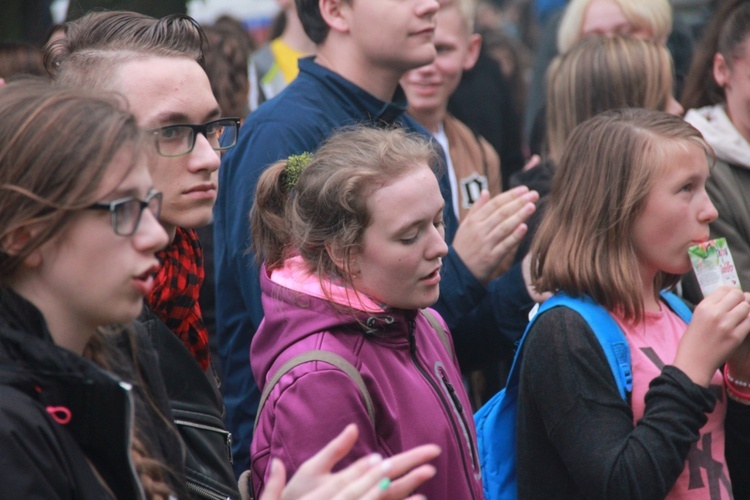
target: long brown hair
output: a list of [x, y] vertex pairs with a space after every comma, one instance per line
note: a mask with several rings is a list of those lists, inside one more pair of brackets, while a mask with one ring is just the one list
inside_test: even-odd
[[248, 113], [248, 103], [250, 87], [248, 75], [248, 60], [250, 53], [241, 35], [218, 25], [208, 26], [204, 29], [208, 41], [208, 45], [205, 51], [205, 67], [212, 89], [220, 108], [225, 115], [243, 117]]
[[[626, 318], [640, 320], [643, 316], [642, 289], [639, 261], [631, 237], [632, 226], [642, 210], [657, 173], [669, 163], [667, 156], [673, 145], [683, 143], [697, 144], [709, 155], [711, 150], [698, 131], [682, 119], [662, 112], [642, 109], [625, 109], [605, 112], [579, 125], [572, 133], [555, 176], [547, 210], [531, 248], [532, 278], [537, 291], [562, 291], [575, 296], [585, 293], [609, 310], [621, 308]], [[654, 293], [677, 283], [679, 276], [659, 272], [653, 284]]]
[[[0, 207], [0, 243], [5, 244], [6, 240], [16, 229], [33, 224], [41, 224], [42, 229], [19, 250], [11, 254], [0, 248], [0, 280], [9, 280], [29, 254], [62, 232], [78, 210], [97, 201], [97, 191], [108, 168], [116, 153], [125, 148], [138, 151], [144, 140], [133, 116], [123, 110], [126, 106], [123, 100], [111, 95], [93, 94], [71, 89], [54, 89], [45, 81], [29, 79], [12, 83], [0, 89]], [[133, 155], [134, 162], [138, 155]]]
[[[131, 151], [133, 159], [128, 167], [117, 173], [123, 180], [135, 165], [146, 140], [133, 115], [125, 110], [126, 104], [117, 96], [53, 86], [42, 80], [21, 80], [0, 88], [0, 281], [6, 284], [21, 270], [23, 260], [41, 246], [63, 233], [80, 210], [100, 200], [100, 188], [106, 175], [112, 175], [110, 164], [120, 151]], [[147, 424], [142, 416], [145, 405], [152, 405], [147, 399], [137, 399], [135, 431], [132, 453], [135, 465], [149, 497], [160, 497], [171, 490], [165, 481], [168, 469], [152, 456], [150, 446], [140, 432]], [[108, 348], [101, 331], [90, 340], [84, 355], [108, 371], [123, 366], [115, 350]], [[33, 225], [39, 228], [20, 248], [15, 244], [11, 252], [7, 245], [15, 231]], [[124, 326], [112, 326], [118, 335], [128, 336], [132, 333]], [[135, 383], [140, 380], [137, 370], [132, 376]]]
[[723, 55], [727, 63], [731, 67], [734, 60], [742, 55], [739, 51], [741, 46], [750, 36], [750, 0], [728, 0], [723, 2], [718, 12], [713, 18], [702, 39], [696, 46], [696, 51], [686, 79], [684, 89], [681, 96], [681, 103], [685, 109], [692, 109], [720, 103], [725, 100], [724, 91], [715, 81], [713, 72], [714, 62], [714, 56], [718, 53]]

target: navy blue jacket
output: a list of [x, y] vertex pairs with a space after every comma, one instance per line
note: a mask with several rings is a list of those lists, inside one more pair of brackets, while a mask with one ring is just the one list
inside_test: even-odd
[[[257, 264], [250, 252], [249, 216], [259, 175], [271, 164], [290, 155], [314, 151], [335, 129], [360, 123], [376, 125], [400, 124], [409, 130], [431, 137], [425, 129], [405, 113], [407, 105], [402, 89], [398, 89], [393, 102], [383, 102], [337, 74], [315, 63], [312, 58], [300, 59], [298, 77], [279, 95], [263, 104], [247, 120], [241, 129], [237, 145], [224, 156], [219, 174], [220, 189], [214, 212], [217, 326], [219, 352], [224, 373], [224, 395], [227, 412], [227, 425], [233, 434], [234, 468], [237, 474], [249, 467], [249, 450], [255, 413], [260, 396], [248, 362], [251, 339], [263, 316]], [[488, 295], [486, 288], [474, 278], [451, 247], [443, 262], [441, 299], [435, 306], [455, 334], [464, 323], [473, 333], [480, 324], [483, 330], [491, 330], [494, 338], [498, 329], [496, 317], [516, 318], [523, 324], [526, 316], [518, 310], [530, 308], [530, 301], [522, 280], [514, 279], [513, 288], [499, 287], [505, 291], [497, 299], [498, 310], [489, 302], [481, 309], [476, 309]], [[446, 240], [451, 243], [457, 227], [447, 176], [442, 176], [440, 184], [445, 203]], [[477, 339], [467, 335], [467, 343], [457, 342], [457, 353], [471, 349]]]

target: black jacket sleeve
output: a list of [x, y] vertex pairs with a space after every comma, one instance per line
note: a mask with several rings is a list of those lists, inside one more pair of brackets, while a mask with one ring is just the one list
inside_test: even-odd
[[153, 312], [146, 308], [139, 319], [146, 330], [154, 351], [158, 358], [158, 374], [153, 377], [163, 380], [165, 398], [168, 402], [171, 417], [185, 445], [184, 469], [188, 488], [205, 490], [223, 498], [239, 498], [236, 481], [231, 466], [231, 434], [227, 431], [223, 420], [224, 408], [216, 377], [211, 367], [204, 372], [184, 345]]
[[750, 499], [750, 407], [736, 402], [729, 399], [725, 424], [725, 454], [735, 499]]
[[534, 303], [528, 293], [523, 278], [520, 264], [515, 264], [502, 276], [489, 283], [486, 297], [458, 324], [450, 326], [461, 368], [464, 373], [484, 368], [496, 362], [515, 349], [515, 343], [522, 335], [528, 323], [528, 315]]
[[668, 365], [651, 383], [645, 398], [645, 414], [635, 426], [630, 405], [621, 398], [601, 346], [586, 322], [577, 313], [565, 308], [554, 308], [538, 319], [527, 338], [521, 371], [518, 416], [518, 470], [520, 498], [578, 498], [639, 499], [664, 498], [680, 475], [692, 443], [697, 441], [700, 430], [707, 420], [707, 413], [713, 410], [716, 400], [709, 390], [695, 384], [679, 369]]

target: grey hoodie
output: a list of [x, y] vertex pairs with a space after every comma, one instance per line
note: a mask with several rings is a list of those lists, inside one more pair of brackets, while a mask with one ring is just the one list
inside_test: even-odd
[[699, 130], [715, 151], [717, 160], [706, 187], [709, 195], [719, 214], [718, 218], [710, 226], [711, 238], [725, 237], [732, 253], [743, 290], [750, 291], [750, 145], [734, 126], [727, 115], [723, 104], [688, 110], [685, 119]]

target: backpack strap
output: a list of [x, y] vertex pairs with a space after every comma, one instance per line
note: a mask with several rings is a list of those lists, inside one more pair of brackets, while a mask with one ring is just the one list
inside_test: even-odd
[[560, 292], [542, 305], [540, 311], [559, 306], [565, 306], [577, 312], [586, 321], [598, 340], [604, 352], [616, 382], [621, 397], [625, 399], [632, 390], [633, 380], [629, 345], [625, 336], [620, 327], [608, 311], [603, 307], [595, 303], [590, 297], [583, 295], [574, 298]]
[[312, 350], [298, 355], [285, 362], [274, 374], [272, 378], [267, 383], [261, 396], [255, 420], [254, 428], [257, 426], [261, 412], [270, 393], [281, 378], [295, 367], [313, 361], [321, 361], [327, 363], [336, 367], [347, 374], [357, 386], [363, 397], [370, 420], [375, 426], [375, 419], [373, 403], [360, 372], [348, 361], [339, 355], [329, 351], [317, 350]]
[[662, 291], [660, 295], [674, 313], [676, 313], [685, 323], [689, 324], [692, 318], [692, 311], [686, 303], [675, 294], [669, 291]]
[[438, 335], [445, 348], [448, 353], [450, 358], [453, 358], [453, 354], [451, 344], [447, 334], [445, 330], [440, 322], [431, 310], [426, 308], [419, 310], [426, 318]]
[[[530, 322], [526, 330], [527, 332], [539, 314], [554, 307], [562, 306], [570, 308], [580, 314], [588, 324], [600, 343], [607, 359], [618, 387], [621, 397], [626, 400], [626, 395], [632, 391], [632, 370], [629, 345], [625, 336], [620, 327], [605, 308], [597, 304], [589, 296], [572, 297], [562, 293], [558, 293], [541, 305], [537, 314]], [[661, 297], [672, 310], [685, 322], [689, 323], [692, 317], [692, 311], [680, 298], [670, 291], [661, 291]]]

